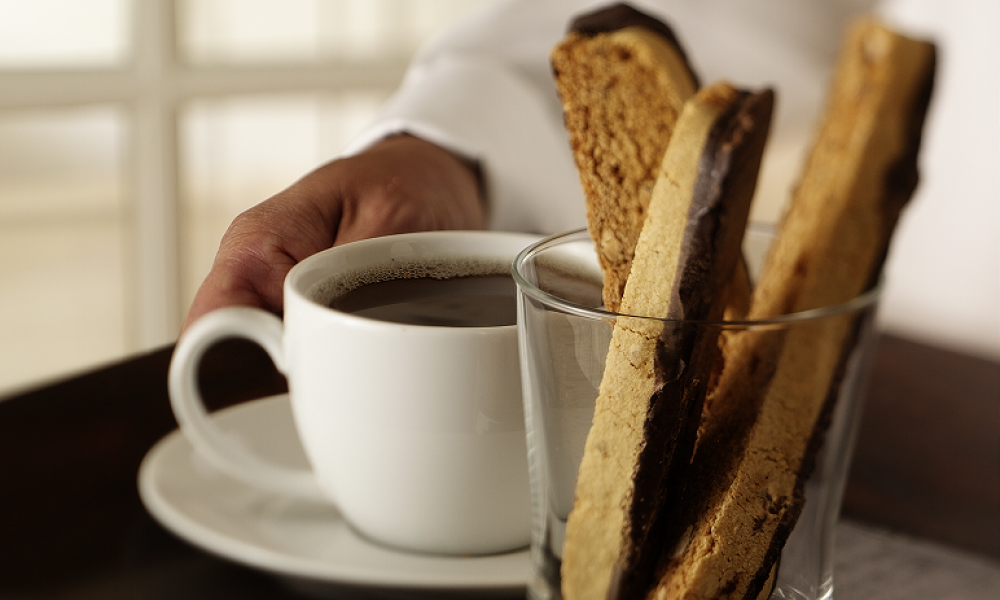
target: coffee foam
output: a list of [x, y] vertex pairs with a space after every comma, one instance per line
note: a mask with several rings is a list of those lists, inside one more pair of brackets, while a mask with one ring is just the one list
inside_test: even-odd
[[450, 258], [423, 258], [418, 261], [400, 262], [394, 261], [332, 276], [313, 285], [306, 293], [307, 297], [320, 304], [328, 305], [337, 298], [362, 286], [391, 280], [424, 278], [447, 279], [463, 277], [509, 275], [511, 269], [509, 263], [494, 259], [478, 258]]

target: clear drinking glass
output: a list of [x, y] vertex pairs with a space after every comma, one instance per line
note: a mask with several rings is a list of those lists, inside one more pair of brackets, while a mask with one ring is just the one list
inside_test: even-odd
[[[532, 496], [532, 577], [529, 583], [530, 599], [560, 599], [560, 566], [567, 519], [573, 504], [575, 483], [613, 330], [622, 319], [649, 319], [612, 313], [600, 309], [602, 276], [591, 238], [585, 229], [548, 238], [524, 250], [514, 262], [513, 273], [519, 289], [519, 318], [522, 370]], [[673, 326], [711, 336], [730, 335], [784, 336], [794, 334], [807, 341], [837, 319], [857, 324], [855, 342], [844, 369], [826, 436], [805, 487], [805, 506], [782, 552], [776, 588], [770, 599], [818, 600], [833, 597], [833, 538], [861, 409], [861, 394], [867, 372], [874, 314], [880, 291], [880, 285], [847, 303], [758, 321], [702, 323], [674, 321]], [[750, 227], [744, 239], [744, 254], [753, 279], [759, 270], [773, 235], [770, 229]]]

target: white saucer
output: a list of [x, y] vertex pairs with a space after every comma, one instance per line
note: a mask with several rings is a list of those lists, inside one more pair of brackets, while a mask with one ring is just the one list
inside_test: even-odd
[[[528, 550], [496, 555], [470, 557], [450, 557], [403, 553], [366, 541], [349, 528], [334, 506], [307, 502], [249, 486], [218, 471], [202, 459], [177, 430], [156, 444], [144, 459], [139, 472], [139, 493], [149, 512], [169, 530], [194, 545], [237, 562], [281, 575], [313, 582], [421, 592], [438, 590], [523, 593], [530, 574]], [[220, 425], [238, 435], [248, 445], [276, 461], [304, 465], [305, 459], [295, 432], [286, 394], [243, 404], [213, 414]]]

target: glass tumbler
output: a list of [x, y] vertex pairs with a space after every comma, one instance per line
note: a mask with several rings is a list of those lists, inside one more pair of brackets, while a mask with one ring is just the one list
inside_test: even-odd
[[[650, 321], [648, 317], [612, 313], [601, 309], [601, 272], [592, 241], [586, 229], [547, 238], [525, 249], [515, 260], [512, 273], [518, 286], [518, 313], [532, 505], [531, 577], [528, 590], [530, 599], [560, 599], [560, 572], [566, 523], [573, 505], [575, 484], [614, 327], [624, 319]], [[830, 420], [804, 491], [805, 504], [781, 554], [776, 586], [770, 599], [818, 600], [833, 597], [833, 538], [861, 411], [861, 397], [869, 364], [874, 315], [881, 288], [877, 286], [844, 304], [777, 316], [763, 321], [683, 322], [655, 321], [710, 341], [732, 336], [762, 336], [761, 340], [798, 340], [799, 347], [832, 330], [848, 331], [851, 349], [832, 377], [831, 389], [836, 401], [826, 403], [821, 419]], [[744, 254], [752, 280], [761, 267], [774, 232], [767, 228], [749, 227], [744, 239]]]

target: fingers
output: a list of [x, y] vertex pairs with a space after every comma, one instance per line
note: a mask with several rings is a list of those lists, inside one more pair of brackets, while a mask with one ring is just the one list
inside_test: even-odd
[[289, 270], [302, 259], [331, 246], [387, 234], [439, 229], [473, 229], [485, 227], [486, 218], [477, 174], [472, 166], [439, 147], [409, 135], [397, 135], [382, 141], [361, 154], [329, 163], [307, 175], [287, 189], [238, 216], [224, 236], [211, 270], [196, 295], [183, 328], [213, 309], [235, 305], [250, 306], [280, 313], [282, 305], [282, 284]]
[[340, 174], [339, 179], [347, 185], [335, 242], [339, 244], [382, 235], [428, 230], [484, 228], [486, 220], [484, 204], [481, 198], [478, 175], [473, 166], [440, 147], [409, 135], [399, 135], [384, 140], [353, 162], [332, 164], [332, 168], [349, 168], [352, 172]]
[[226, 306], [251, 306], [280, 314], [282, 305], [282, 286], [286, 273], [300, 260], [333, 244], [330, 224], [324, 221], [323, 210], [307, 199], [283, 193], [253, 207], [236, 218], [222, 239], [219, 250], [208, 275], [196, 294], [184, 325], [184, 330], [195, 320], [210, 311]]

